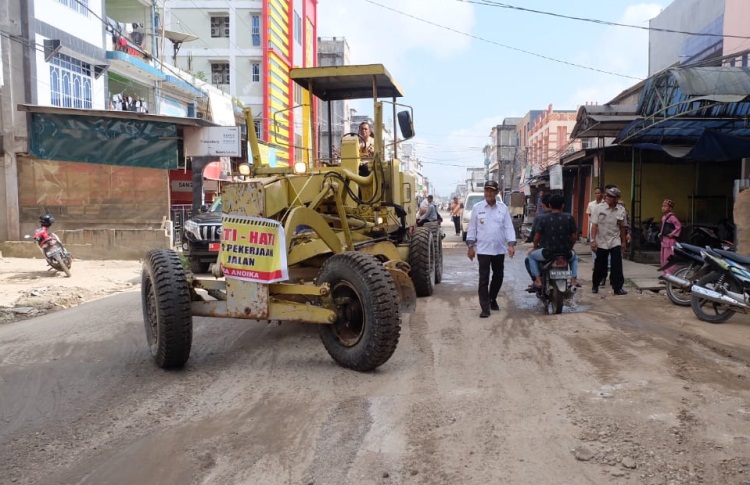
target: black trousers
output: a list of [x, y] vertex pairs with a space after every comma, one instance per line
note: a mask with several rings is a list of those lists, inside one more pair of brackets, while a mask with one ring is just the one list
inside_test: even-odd
[[597, 248], [592, 279], [593, 279], [593, 287], [598, 287], [599, 283], [607, 276], [607, 272], [608, 260], [610, 268], [609, 271], [610, 283], [614, 290], [622, 289], [624, 284], [624, 278], [622, 260], [622, 247], [618, 246], [607, 250], [608, 249]]
[[461, 233], [461, 224], [460, 217], [458, 216], [452, 216], [452, 220], [454, 224], [455, 228], [456, 234], [457, 235]]
[[[490, 311], [490, 301], [495, 301], [503, 283], [505, 254], [493, 255], [488, 255], [478, 254], [477, 257], [479, 268], [479, 276], [478, 293], [480, 306], [483, 311]], [[492, 274], [490, 279], [490, 270]]]

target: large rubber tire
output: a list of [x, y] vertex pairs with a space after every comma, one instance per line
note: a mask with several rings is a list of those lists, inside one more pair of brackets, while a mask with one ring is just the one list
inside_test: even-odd
[[415, 287], [416, 294], [420, 297], [430, 296], [434, 293], [435, 277], [435, 259], [433, 237], [433, 231], [428, 227], [416, 227], [410, 241], [409, 250], [409, 263], [411, 267], [411, 271], [410, 275]]
[[[714, 324], [724, 323], [736, 313], [730, 306], [715, 302], [702, 298], [695, 294], [691, 295], [691, 305], [695, 315], [702, 320]], [[718, 288], [723, 288], [733, 292], [742, 293], [742, 289], [734, 280], [727, 278], [720, 282], [721, 274], [717, 272], [712, 272], [700, 279], [696, 284], [699, 286], [714, 290]]]
[[433, 253], [435, 256], [435, 284], [441, 283], [443, 270], [443, 252], [441, 232], [441, 227], [439, 223], [431, 223], [433, 231], [433, 236], [434, 248]]
[[338, 312], [338, 320], [330, 325], [321, 325], [320, 335], [323, 343], [330, 356], [341, 366], [359, 371], [371, 371], [388, 361], [395, 351], [400, 336], [401, 322], [398, 291], [394, 280], [380, 261], [373, 256], [363, 253], [352, 251], [335, 255], [329, 258], [320, 270], [317, 284], [328, 283]]
[[564, 293], [559, 291], [557, 287], [553, 285], [550, 295], [550, 302], [552, 309], [553, 314], [561, 314], [563, 310], [564, 298]]
[[58, 265], [60, 270], [61, 270], [65, 273], [67, 277], [71, 277], [71, 272], [65, 262], [62, 254], [58, 252], [53, 256]]
[[189, 261], [189, 268], [192, 273], [197, 274], [206, 273], [208, 272], [210, 263], [201, 262], [200, 260], [191, 258]]
[[[680, 306], [690, 306], [692, 297], [690, 287], [682, 288], [668, 281], [666, 283], [666, 293], [670, 301], [674, 304]], [[700, 268], [689, 265], [678, 268], [673, 274], [674, 276], [686, 279], [692, 281], [695, 275]]]
[[192, 341], [192, 316], [190, 306], [190, 292], [185, 273], [178, 256], [173, 250], [159, 249], [147, 252], [142, 269], [141, 292], [142, 308], [148, 346], [157, 365], [162, 368], [182, 367], [189, 358]]

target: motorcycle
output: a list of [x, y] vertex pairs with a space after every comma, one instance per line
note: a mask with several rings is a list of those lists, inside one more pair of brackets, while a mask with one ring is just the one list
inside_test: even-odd
[[750, 313], [750, 258], [728, 251], [715, 249], [711, 251], [707, 250], [701, 253], [705, 262], [714, 270], [704, 276], [695, 284], [691, 288], [691, 305], [695, 314], [699, 319], [715, 324], [726, 322], [733, 315], [737, 312]]
[[664, 266], [657, 268], [660, 272], [678, 264], [680, 267], [670, 274], [664, 274], [659, 277], [666, 282], [666, 293], [671, 302], [680, 306], [691, 306], [691, 287], [701, 278], [714, 270], [705, 262], [701, 254], [705, 249], [691, 244], [677, 242], [674, 248], [673, 254], [668, 258], [667, 262]]
[[660, 242], [659, 237], [660, 227], [658, 223], [654, 222], [654, 218], [652, 217], [642, 222], [640, 231], [641, 245], [641, 249], [652, 248], [656, 248], [660, 247]]
[[33, 236], [25, 235], [24, 239], [34, 239], [45, 258], [52, 270], [64, 272], [67, 277], [71, 277], [72, 256], [65, 248], [57, 235], [49, 230], [54, 221], [54, 217], [48, 214], [39, 217], [40, 226], [35, 232]]
[[722, 219], [715, 225], [693, 225], [690, 236], [690, 242], [695, 245], [703, 247], [708, 246], [714, 248], [720, 248], [726, 250], [734, 250], [734, 244], [732, 241], [734, 238], [735, 226], [727, 219]]
[[543, 302], [546, 311], [551, 304], [553, 314], [558, 314], [562, 313], [564, 301], [572, 296], [574, 290], [570, 288], [569, 284], [572, 274], [569, 263], [568, 255], [564, 254], [554, 254], [543, 263], [541, 270], [542, 285], [540, 288], [530, 287], [527, 291], [536, 293], [536, 296]]

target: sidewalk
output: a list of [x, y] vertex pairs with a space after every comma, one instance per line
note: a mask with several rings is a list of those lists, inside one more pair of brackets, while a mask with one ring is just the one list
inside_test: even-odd
[[[626, 287], [630, 286], [641, 291], [657, 291], [666, 288], [658, 278], [660, 273], [657, 269], [659, 265], [638, 263], [624, 258], [623, 263], [623, 271], [626, 281]], [[579, 257], [579, 276], [584, 286], [588, 285], [590, 287], [593, 265], [590, 246], [586, 243], [576, 243], [575, 250]], [[444, 223], [440, 226], [447, 236], [443, 240], [443, 248], [447, 249], [465, 247], [462, 237], [455, 235], [455, 230], [449, 216], [445, 211], [441, 211]], [[525, 254], [531, 244], [519, 242], [518, 249]]]
[[[654, 291], [662, 290], [666, 287], [658, 278], [661, 274], [658, 270], [658, 265], [638, 263], [627, 259], [623, 259], [623, 271], [626, 282], [626, 286], [630, 285], [641, 291], [645, 291], [649, 290]], [[588, 243], [576, 243], [575, 250], [579, 257], [579, 276], [585, 281], [590, 282], [593, 266], [591, 254], [591, 249]]]

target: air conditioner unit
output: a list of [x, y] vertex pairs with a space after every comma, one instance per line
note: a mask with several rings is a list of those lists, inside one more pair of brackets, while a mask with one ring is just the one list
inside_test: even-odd
[[227, 27], [224, 31], [225, 36], [227, 36], [228, 38], [229, 34], [229, 30]]
[[214, 84], [223, 84], [223, 78], [221, 74], [219, 73], [215, 73], [213, 76], [213, 80]]
[[212, 28], [211, 31], [211, 36], [214, 37], [218, 36], [218, 29], [216, 28]]
[[216, 63], [212, 63], [211, 66], [212, 69], [220, 69], [220, 65]]
[[229, 17], [224, 17], [224, 21], [227, 25], [229, 22]]

